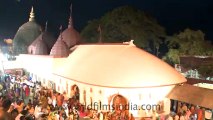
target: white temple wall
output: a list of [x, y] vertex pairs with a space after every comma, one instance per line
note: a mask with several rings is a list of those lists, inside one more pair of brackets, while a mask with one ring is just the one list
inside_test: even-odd
[[[56, 75], [54, 76], [57, 86], [62, 87], [59, 92], [63, 94], [63, 90], [66, 90], [66, 81], [68, 84], [68, 96], [70, 97], [71, 90], [71, 86], [75, 84], [76, 85], [79, 87], [80, 93], [80, 101], [83, 105], [84, 103], [84, 89], [86, 92], [86, 101], [87, 105], [91, 105], [91, 101], [90, 97], [92, 97], [93, 101], [93, 103], [92, 104], [101, 102], [102, 105], [108, 105], [112, 105], [112, 101], [110, 104], [108, 104], [109, 100], [108, 102], [109, 97], [115, 94], [119, 94], [125, 97], [128, 101], [130, 105], [130, 106], [135, 107], [133, 106], [138, 105], [138, 107], [141, 107], [143, 105], [148, 105], [152, 107], [154, 108], [152, 109], [157, 109], [158, 106], [156, 105], [159, 105], [158, 101], [163, 101], [164, 107], [164, 112], [165, 114], [169, 114], [170, 112], [170, 100], [164, 97], [171, 91], [174, 86], [175, 85], [155, 88], [141, 88], [137, 89], [119, 88], [108, 88], [96, 86], [89, 85], [81, 83], [57, 76]], [[131, 113], [135, 116], [148, 116], [149, 111], [147, 110], [140, 111], [129, 108], [130, 113]], [[91, 89], [92, 87], [92, 93], [91, 91], [90, 87]], [[146, 106], [143, 107], [146, 108]], [[61, 78], [61, 83], [60, 81]]]
[[33, 55], [32, 55], [23, 54], [19, 55], [16, 61], [20, 63], [20, 66], [24, 67], [22, 68], [29, 72], [33, 74], [34, 75], [32, 79], [37, 80], [39, 79], [41, 81], [42, 85], [42, 86], [47, 87], [48, 85], [48, 81], [51, 80], [52, 76], [53, 60], [54, 59], [50, 56]]
[[[142, 88], [136, 89], [108, 88], [96, 86], [89, 85], [76, 82], [56, 75], [52, 75], [51, 77], [47, 75], [44, 76], [40, 74], [35, 74], [42, 79], [46, 79], [45, 85], [46, 87], [49, 80], [55, 82], [56, 86], [56, 91], [62, 93], [65, 91], [67, 92], [67, 96], [71, 98], [71, 87], [76, 84], [79, 88], [80, 92], [80, 101], [83, 105], [84, 103], [84, 90], [86, 90], [86, 103], [90, 105], [91, 101], [90, 96], [93, 100], [93, 104], [95, 102], [99, 103], [100, 100], [103, 106], [104, 105], [109, 105], [108, 103], [108, 99], [111, 95], [118, 94], [119, 94], [125, 97], [132, 105], [137, 104], [139, 107], [143, 104], [157, 105], [158, 103], [156, 102], [163, 100], [164, 102], [164, 110], [167, 115], [170, 111], [170, 100], [165, 98], [166, 94], [168, 94], [174, 86], [161, 87], [157, 88]], [[129, 110], [133, 115], [134, 116], [145, 116], [149, 115], [147, 110], [143, 111], [135, 110]], [[90, 87], [91, 89], [92, 87], [92, 93], [91, 91]], [[112, 103], [111, 101], [110, 106]]]
[[[25, 55], [21, 57], [22, 63], [23, 68], [32, 73], [41, 79], [41, 82], [44, 78], [46, 80], [44, 86], [48, 86], [48, 81], [53, 81], [56, 85], [56, 91], [62, 93], [65, 91], [67, 92], [67, 96], [71, 98], [71, 87], [76, 84], [79, 88], [80, 92], [80, 102], [84, 104], [84, 89], [86, 92], [86, 104], [91, 103], [91, 99], [89, 98], [92, 98], [93, 102], [99, 102], [99, 99], [103, 105], [109, 105], [108, 100], [110, 96], [115, 94], [119, 94], [127, 98], [130, 103], [139, 105], [146, 104], [151, 104], [149, 105], [156, 104], [163, 99], [164, 103], [164, 111], [167, 113], [171, 112], [170, 111], [170, 103], [168, 99], [165, 99], [165, 96], [171, 91], [174, 86], [175, 85], [155, 88], [140, 88], [136, 89], [120, 88], [108, 88], [99, 86], [95, 86], [81, 83], [53, 74], [52, 75], [53, 63], [53, 58], [47, 57], [34, 57], [29, 55]], [[147, 111], [143, 112], [143, 111], [130, 110], [131, 114], [132, 112], [134, 116], [144, 116]], [[91, 89], [92, 87], [92, 93], [91, 91], [90, 87]]]

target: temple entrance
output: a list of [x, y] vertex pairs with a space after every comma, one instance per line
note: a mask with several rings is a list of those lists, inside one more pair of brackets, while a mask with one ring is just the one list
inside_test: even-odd
[[80, 92], [78, 86], [74, 84], [74, 85], [71, 86], [70, 97], [72, 98], [69, 98], [68, 102], [69, 100], [69, 107], [68, 105], [69, 109], [73, 109], [73, 107], [74, 107], [79, 110], [80, 108], [80, 104], [79, 106], [80, 102], [79, 104], [80, 94]]
[[49, 89], [55, 90], [54, 82], [53, 82], [49, 80], [48, 83], [47, 88], [48, 86], [48, 90]]
[[128, 107], [128, 100], [123, 96], [119, 94], [114, 94], [116, 95], [111, 96], [111, 100], [110, 100], [112, 104], [113, 108], [112, 106], [112, 111], [109, 115], [110, 120], [126, 119], [129, 119], [129, 111], [127, 107]]
[[71, 98], [72, 98], [79, 101], [80, 97], [80, 94], [79, 89], [77, 85], [73, 85], [71, 88]]

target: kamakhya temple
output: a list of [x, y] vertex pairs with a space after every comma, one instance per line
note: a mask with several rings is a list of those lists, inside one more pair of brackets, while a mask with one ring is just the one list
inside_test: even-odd
[[[54, 44], [48, 43], [46, 41], [54, 41], [52, 37], [48, 37], [47, 31], [41, 32], [28, 47], [28, 54], [20, 54], [8, 69], [17, 68], [21, 68], [29, 72], [34, 81], [40, 81], [42, 86], [51, 89], [53, 89], [61, 93], [66, 93], [68, 97], [72, 97], [77, 92], [80, 103], [84, 104], [88, 104], [96, 102], [101, 103], [104, 105], [111, 105], [115, 98], [119, 96], [120, 98], [119, 104], [135, 104], [139, 106], [144, 105], [160, 105], [160, 109], [156, 109], [152, 111], [144, 110], [132, 110], [134, 109], [125, 110], [125, 112], [133, 114], [136, 117], [148, 117], [153, 111], [157, 111], [159, 113], [169, 114], [171, 105], [170, 100], [167, 96], [175, 87], [183, 85], [187, 80], [182, 75], [169, 65], [158, 58], [139, 48], [134, 45], [132, 39], [130, 42], [118, 43], [81, 44], [80, 45], [81, 38], [78, 32], [74, 29], [71, 16], [70, 15], [68, 26], [65, 30], [61, 32], [58, 38]], [[103, 111], [111, 111], [108, 109], [100, 109]], [[36, 22], [31, 20], [34, 18], [30, 18], [31, 22]], [[28, 25], [26, 29], [29, 29], [30, 25]], [[31, 16], [34, 15], [31, 10]], [[19, 27], [23, 30], [25, 28]]]

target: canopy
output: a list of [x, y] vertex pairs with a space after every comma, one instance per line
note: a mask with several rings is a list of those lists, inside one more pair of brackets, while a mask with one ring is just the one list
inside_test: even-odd
[[213, 91], [212, 89], [208, 89], [194, 86], [188, 84], [184, 84], [180, 86], [180, 85], [175, 86], [173, 90], [167, 95], [168, 98], [184, 102], [200, 106], [207, 108], [213, 109]]

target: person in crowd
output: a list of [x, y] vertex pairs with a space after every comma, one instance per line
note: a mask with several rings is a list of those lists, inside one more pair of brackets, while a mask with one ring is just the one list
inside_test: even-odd
[[3, 111], [1, 112], [3, 112], [3, 116], [2, 116], [1, 120], [12, 120], [12, 117], [10, 113], [8, 113], [8, 111], [10, 107], [12, 102], [10, 101], [12, 100], [6, 99], [5, 99], [2, 104]]
[[174, 120], [179, 120], [179, 115], [177, 113], [174, 118]]
[[56, 96], [54, 95], [52, 95], [52, 105], [55, 107], [57, 103]]
[[68, 99], [67, 95], [65, 91], [63, 93], [64, 101], [66, 101], [67, 102], [69, 98]]
[[198, 119], [196, 120], [203, 120], [203, 112], [202, 108], [199, 108], [198, 106], [197, 111]]
[[15, 96], [17, 99], [20, 95], [20, 91], [21, 91], [19, 87], [16, 87]]
[[16, 120], [18, 120], [25, 119], [25, 115], [29, 114], [28, 113], [28, 111], [26, 110], [22, 110], [24, 111], [21, 111], [15, 119]]
[[132, 113], [130, 116], [130, 120], [135, 120], [134, 116], [133, 115]]
[[181, 113], [186, 112], [188, 108], [187, 107], [185, 103], [183, 103], [181, 109], [182, 109]]
[[195, 107], [192, 105], [190, 109], [192, 115], [196, 114], [195, 113]]
[[171, 116], [170, 114], [166, 120], [173, 120], [172, 114]]
[[58, 93], [57, 98], [56, 96], [57, 105], [60, 109], [61, 108], [64, 100], [64, 96], [62, 94]]
[[49, 95], [48, 97], [48, 105], [52, 105], [53, 100], [52, 99]]
[[30, 89], [28, 85], [26, 85], [25, 92], [25, 97], [29, 97], [30, 93]]
[[187, 120], [190, 119], [191, 111], [188, 109], [186, 113], [185, 117]]
[[41, 97], [41, 101], [40, 101], [42, 108], [43, 109], [47, 108], [48, 104], [47, 96], [46, 95], [42, 95]]
[[14, 108], [14, 106], [12, 102], [11, 103], [10, 107], [7, 112], [10, 113], [11, 113], [11, 112]]
[[21, 113], [21, 112], [24, 108], [24, 104], [23, 100], [19, 100], [21, 101], [17, 101], [17, 103], [16, 107], [19, 113]]
[[27, 104], [29, 105], [33, 105], [32, 102], [32, 100], [30, 98]]
[[35, 107], [34, 114], [36, 119], [38, 119], [39, 118], [41, 114], [40, 115], [41, 111], [41, 106], [40, 105], [36, 105]]
[[12, 120], [16, 120], [15, 119], [18, 115], [19, 114], [17, 109], [13, 109], [11, 112], [11, 116]]
[[181, 112], [180, 120], [188, 120], [186, 117], [186, 113], [185, 110], [182, 114]]

